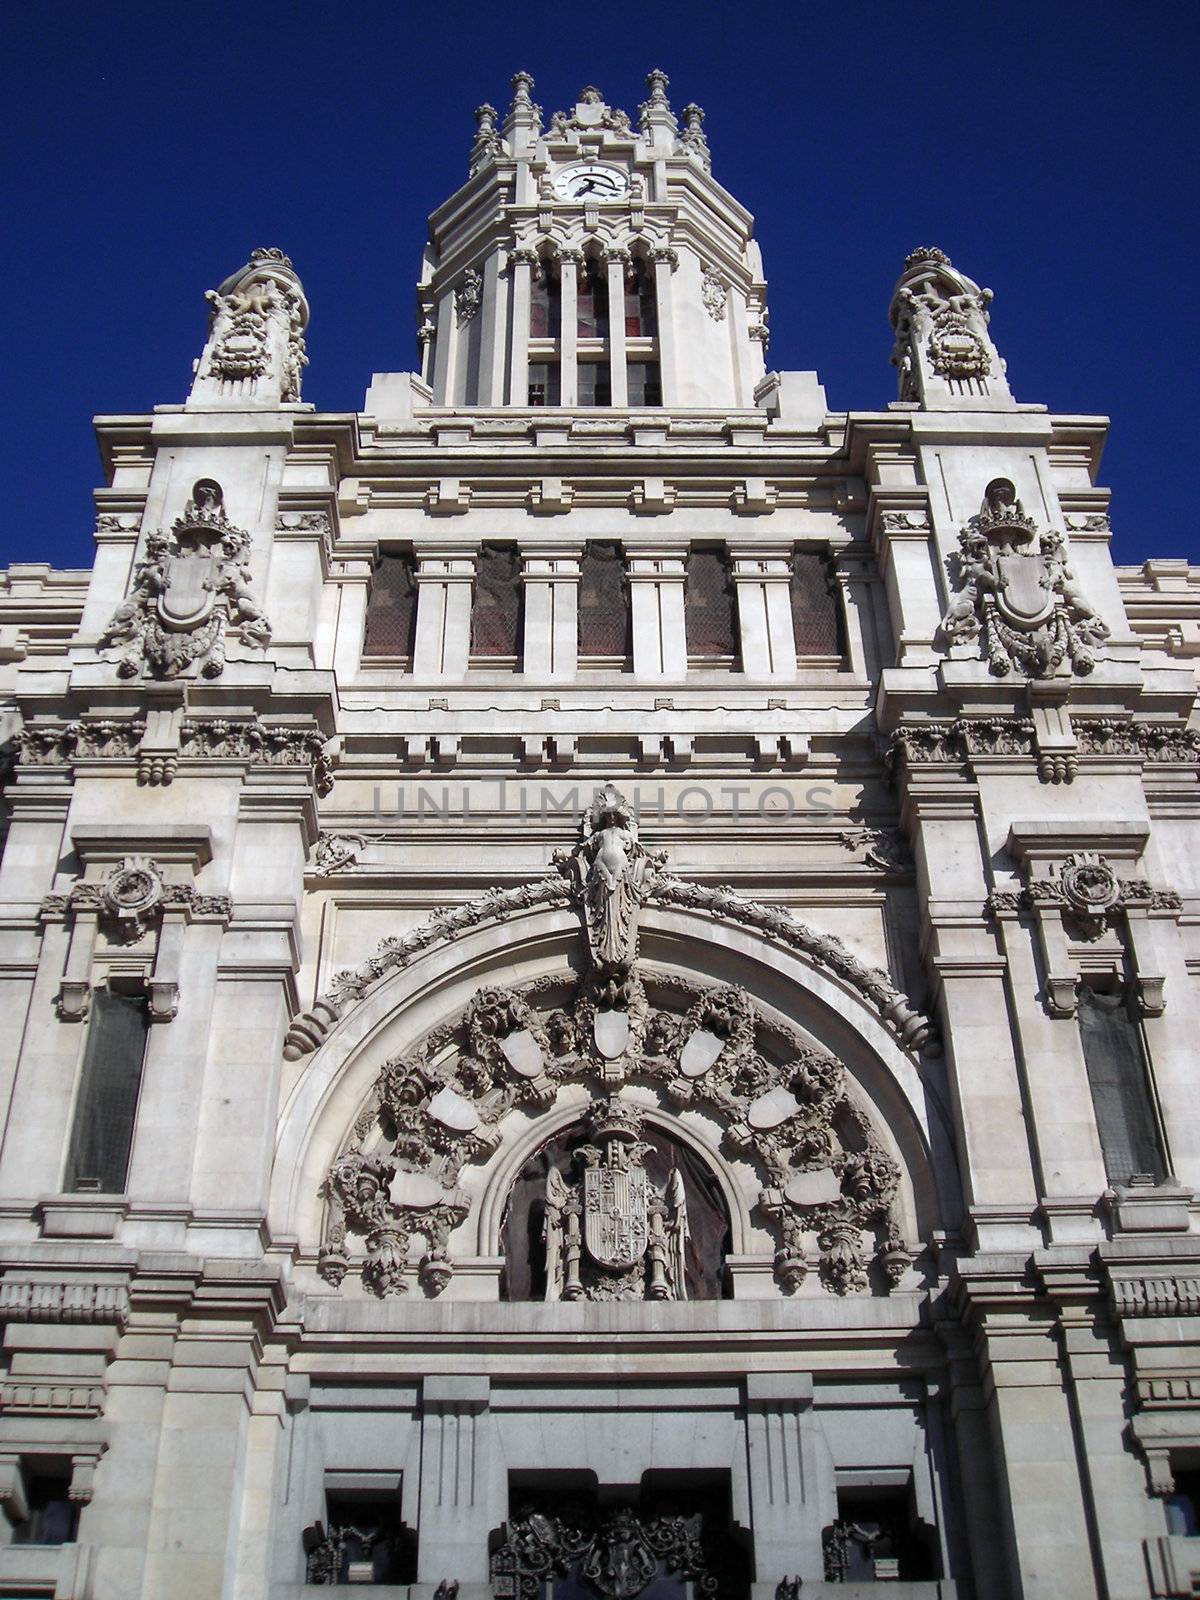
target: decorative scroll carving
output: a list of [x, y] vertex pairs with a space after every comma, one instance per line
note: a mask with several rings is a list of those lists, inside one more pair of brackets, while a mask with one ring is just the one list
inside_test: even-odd
[[68, 765], [77, 760], [134, 760], [147, 725], [143, 719], [99, 719], [92, 721], [76, 721], [68, 723], [32, 723], [23, 728], [17, 736], [17, 760], [25, 766]]
[[497, 1600], [540, 1600], [553, 1576], [572, 1577], [600, 1600], [635, 1600], [647, 1591], [661, 1571], [692, 1586], [688, 1591], [706, 1597], [720, 1593], [721, 1556], [707, 1537], [702, 1515], [653, 1514], [623, 1506], [596, 1510], [580, 1505], [562, 1506], [560, 1515], [529, 1508], [509, 1520], [506, 1539], [491, 1557], [491, 1589]]
[[474, 268], [468, 268], [464, 272], [455, 291], [455, 307], [457, 324], [461, 327], [471, 321], [479, 311], [482, 298], [483, 282], [482, 275]]
[[850, 850], [862, 852], [863, 859], [882, 872], [910, 871], [913, 865], [913, 858], [903, 831], [899, 827], [883, 828], [861, 827], [839, 833], [839, 841]]
[[1170, 915], [1182, 913], [1183, 899], [1175, 890], [1155, 887], [1143, 879], [1121, 879], [1104, 856], [1096, 852], [1080, 852], [1067, 856], [1058, 875], [1030, 879], [1024, 890], [992, 892], [984, 907], [992, 917], [1012, 916], [1041, 907], [1058, 907], [1068, 921], [1069, 929], [1077, 938], [1090, 941], [1100, 938], [1116, 917], [1132, 910]]
[[205, 296], [210, 308], [208, 343], [197, 372], [200, 379], [213, 379], [222, 384], [251, 384], [273, 375], [277, 379], [282, 402], [299, 401], [303, 368], [308, 364], [303, 334], [308, 318], [308, 307], [290, 259], [276, 247], [253, 250], [248, 265]]
[[366, 846], [366, 836], [361, 834], [335, 834], [320, 832], [314, 851], [313, 864], [316, 871], [323, 876], [331, 875], [356, 863], [359, 855]]
[[197, 480], [182, 517], [176, 520], [170, 536], [154, 532], [148, 537], [146, 558], [135, 569], [132, 589], [111, 619], [100, 643], [126, 646], [117, 666], [119, 676], [132, 677], [143, 671], [154, 677], [176, 678], [197, 663], [204, 677], [220, 676], [225, 664], [225, 633], [232, 627], [243, 644], [265, 649], [272, 631], [251, 591], [248, 557], [250, 535], [228, 523], [219, 485], [211, 479]]
[[78, 880], [68, 892], [45, 896], [40, 907], [42, 917], [63, 918], [81, 911], [94, 911], [110, 936], [119, 942], [134, 942], [145, 936], [166, 908], [183, 907], [195, 918], [228, 920], [232, 914], [231, 899], [225, 895], [199, 893], [192, 884], [165, 884], [158, 865], [146, 857], [127, 857], [102, 880]]
[[980, 640], [982, 657], [995, 675], [1005, 676], [1015, 667], [1033, 677], [1052, 677], [1066, 660], [1076, 674], [1086, 674], [1094, 669], [1097, 649], [1110, 632], [1106, 624], [1098, 617], [1075, 583], [1063, 536], [1053, 530], [1043, 533], [1035, 549], [1036, 523], [1025, 514], [1011, 481], [998, 478], [986, 487], [983, 508], [959, 535], [960, 550], [950, 566], [960, 588], [942, 621], [942, 630], [949, 642]]
[[726, 314], [729, 287], [729, 283], [717, 269], [711, 266], [704, 269], [701, 286], [701, 297], [703, 305], [710, 316], [717, 321], [723, 320]]

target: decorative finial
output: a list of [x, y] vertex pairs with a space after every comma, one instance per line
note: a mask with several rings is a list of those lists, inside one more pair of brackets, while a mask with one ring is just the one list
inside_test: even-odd
[[951, 265], [949, 257], [941, 250], [935, 247], [917, 247], [904, 260], [904, 271], [908, 272], [920, 264], [929, 263], [947, 266]]
[[469, 158], [469, 169], [472, 176], [489, 157], [494, 157], [500, 149], [501, 139], [496, 127], [497, 110], [489, 104], [485, 103], [476, 108], [474, 114], [477, 124], [477, 129], [471, 148]]
[[588, 85], [581, 90], [578, 99], [578, 104], [593, 105], [604, 103], [604, 97], [601, 91], [594, 86]]
[[707, 140], [703, 130], [704, 110], [695, 103], [690, 103], [681, 111], [684, 127], [681, 137], [681, 143], [685, 151], [696, 156], [708, 171], [711, 166], [711, 156]]
[[519, 71], [511, 78], [511, 86], [513, 97], [511, 110], [515, 111], [519, 109], [532, 109], [532, 103], [531, 91], [534, 87], [534, 78], [527, 72]]
[[639, 106], [639, 127], [644, 133], [656, 123], [675, 129], [676, 125], [666, 93], [669, 83], [667, 75], [660, 69], [655, 68], [646, 76], [647, 99]]

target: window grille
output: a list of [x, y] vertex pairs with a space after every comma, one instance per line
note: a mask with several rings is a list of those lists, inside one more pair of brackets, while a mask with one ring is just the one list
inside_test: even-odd
[[417, 588], [414, 556], [401, 552], [382, 552], [379, 557], [371, 578], [367, 608], [364, 654], [400, 658], [411, 658], [415, 637], [417, 602]]
[[662, 404], [662, 396], [659, 363], [650, 361], [630, 361], [627, 366], [628, 400], [630, 406], [658, 406]]
[[606, 339], [609, 335], [609, 312], [607, 274], [603, 264], [592, 257], [585, 262], [580, 274], [577, 295], [577, 333], [580, 338]]
[[561, 282], [551, 263], [542, 260], [535, 267], [532, 273], [530, 307], [530, 338], [558, 339], [561, 332]]
[[842, 656], [843, 647], [840, 608], [835, 584], [831, 580], [827, 559], [821, 552], [797, 550], [793, 553], [790, 593], [795, 643], [798, 656]]
[[618, 543], [593, 542], [586, 546], [581, 560], [578, 611], [578, 652], [581, 657], [601, 656], [626, 658], [630, 650], [630, 612], [622, 549]]
[[634, 258], [625, 280], [625, 332], [628, 337], [654, 337], [657, 332], [657, 312], [654, 279], [651, 271], [641, 258]]
[[685, 622], [688, 656], [708, 658], [735, 658], [738, 654], [734, 589], [727, 555], [722, 549], [691, 549], [686, 562]]
[[1147, 1174], [1160, 1182], [1167, 1174], [1138, 1023], [1132, 1014], [1124, 990], [1105, 992], [1085, 984], [1079, 994], [1078, 1019], [1084, 1056], [1107, 1177], [1112, 1182], [1126, 1183], [1136, 1174]]
[[608, 406], [612, 404], [610, 369], [608, 362], [588, 361], [581, 361], [578, 368], [578, 398], [580, 406]]
[[472, 610], [471, 651], [475, 656], [513, 658], [520, 656], [522, 647], [523, 593], [520, 555], [513, 546], [484, 544], [477, 557]]
[[529, 364], [528, 373], [528, 405], [533, 406], [558, 406], [561, 402], [560, 368], [557, 362], [538, 362]]
[[98, 988], [93, 995], [79, 1092], [75, 1112], [65, 1187], [68, 1192], [93, 1191], [116, 1194], [124, 1192], [142, 1072], [149, 1019], [146, 998]]

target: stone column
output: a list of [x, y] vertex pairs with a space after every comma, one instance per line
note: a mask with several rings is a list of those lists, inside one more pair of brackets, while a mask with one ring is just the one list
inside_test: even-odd
[[512, 318], [511, 331], [509, 404], [524, 408], [528, 402], [528, 381], [531, 285], [533, 268], [537, 261], [536, 251], [528, 247], [520, 247], [512, 251], [509, 258], [513, 284]]
[[754, 1545], [755, 1595], [774, 1596], [776, 1584], [786, 1577], [801, 1577], [805, 1583], [824, 1581], [821, 1528], [836, 1519], [836, 1491], [832, 1475], [820, 1473], [812, 1428], [813, 1382], [809, 1373], [763, 1372], [746, 1376], [746, 1434]]
[[672, 275], [678, 265], [678, 256], [675, 250], [666, 246], [658, 246], [652, 252], [656, 298], [657, 336], [663, 406], [670, 407], [677, 404], [678, 388], [676, 335], [673, 312]]
[[790, 589], [791, 570], [787, 557], [777, 552], [729, 545], [736, 593], [742, 668], [747, 677], [794, 679], [796, 674], [796, 650], [791, 610]]
[[568, 249], [560, 253], [560, 325], [559, 348], [560, 380], [560, 404], [565, 407], [578, 405], [578, 272], [583, 259], [581, 251]]
[[499, 250], [493, 250], [484, 260], [482, 301], [479, 313], [481, 320], [479, 375], [479, 405], [484, 406], [503, 405], [507, 322], [507, 298], [502, 280], [503, 260]]
[[686, 570], [684, 554], [678, 550], [633, 546], [627, 543], [625, 549], [628, 565], [635, 678], [685, 678], [687, 670], [687, 651], [684, 604]]
[[453, 404], [454, 363], [457, 343], [457, 328], [454, 307], [454, 293], [450, 288], [444, 288], [440, 296], [437, 313], [437, 328], [432, 383], [434, 404], [448, 406]]
[[417, 679], [463, 679], [469, 666], [471, 607], [476, 552], [474, 548], [454, 548], [416, 549], [418, 597], [413, 672]]
[[628, 403], [627, 359], [624, 309], [625, 274], [630, 261], [629, 252], [622, 247], [610, 247], [605, 251], [609, 313], [609, 354], [612, 403], [614, 407], [626, 407]]
[[465, 1585], [484, 1584], [488, 1578], [488, 1538], [496, 1485], [492, 1481], [502, 1470], [492, 1439], [489, 1378], [480, 1376], [431, 1376], [424, 1379], [423, 1394], [418, 1582], [432, 1584], [453, 1578]]
[[530, 677], [567, 680], [575, 678], [577, 665], [577, 614], [580, 573], [580, 551], [576, 548], [525, 552], [522, 578], [525, 588], [523, 673]]

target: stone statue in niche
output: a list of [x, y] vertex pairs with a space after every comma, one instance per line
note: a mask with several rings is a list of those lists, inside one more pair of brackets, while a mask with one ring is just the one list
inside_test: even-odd
[[218, 677], [225, 667], [225, 632], [233, 628], [242, 644], [265, 649], [272, 629], [253, 594], [248, 559], [250, 536], [227, 521], [221, 486], [211, 479], [197, 480], [182, 517], [177, 519], [169, 536], [157, 531], [148, 536], [145, 559], [136, 568], [131, 592], [114, 613], [100, 643], [126, 646], [117, 666], [118, 675], [175, 678], [197, 665], [203, 677]]
[[548, 1300], [623, 1299], [681, 1300], [686, 1298], [684, 1251], [689, 1231], [682, 1176], [673, 1168], [661, 1194], [651, 1182], [643, 1164], [650, 1147], [640, 1140], [642, 1114], [633, 1104], [613, 1098], [593, 1102], [586, 1119], [592, 1141], [577, 1152], [581, 1181], [572, 1187], [553, 1166], [547, 1175], [544, 1230]]
[[986, 487], [982, 509], [959, 534], [959, 552], [951, 561], [959, 589], [942, 621], [942, 632], [951, 645], [978, 640], [992, 673], [1005, 677], [1014, 667], [1034, 678], [1052, 677], [1067, 663], [1075, 674], [1084, 675], [1094, 670], [1098, 649], [1110, 631], [1080, 591], [1070, 566], [1063, 536], [1051, 529], [1038, 538], [1036, 522], [1026, 515], [1011, 481], [997, 478]]

